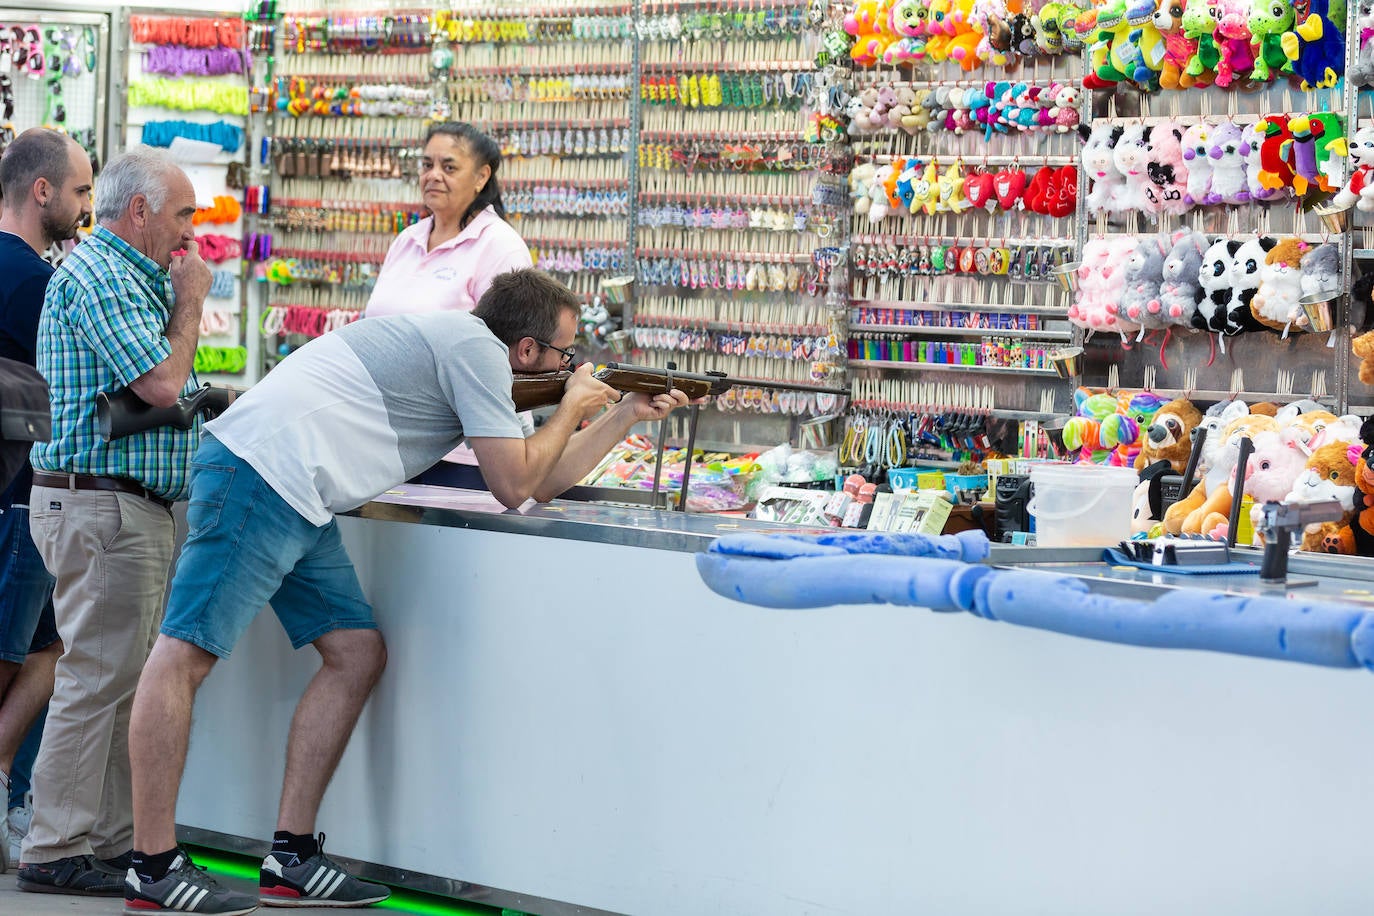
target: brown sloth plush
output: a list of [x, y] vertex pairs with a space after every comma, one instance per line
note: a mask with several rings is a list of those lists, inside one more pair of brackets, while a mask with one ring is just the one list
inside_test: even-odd
[[1146, 432], [1143, 445], [1134, 462], [1135, 469], [1139, 471], [1160, 460], [1169, 461], [1175, 474], [1183, 474], [1191, 448], [1190, 432], [1201, 422], [1202, 414], [1188, 399], [1179, 398], [1164, 405], [1155, 415]]

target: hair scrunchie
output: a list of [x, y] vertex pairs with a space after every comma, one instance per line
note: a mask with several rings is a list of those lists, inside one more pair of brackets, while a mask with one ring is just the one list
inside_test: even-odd
[[204, 234], [196, 237], [201, 256], [205, 261], [217, 263], [240, 256], [240, 244], [238, 240], [228, 236], [213, 234]]
[[173, 76], [195, 75], [212, 76], [243, 73], [252, 65], [247, 53], [234, 48], [195, 48], [178, 45], [156, 45], [144, 51], [143, 72]]
[[247, 364], [247, 351], [245, 347], [239, 346], [229, 347], [199, 346], [196, 351], [194, 363], [196, 373], [210, 373], [239, 374], [243, 372]]
[[244, 132], [242, 128], [224, 121], [220, 121], [208, 124], [177, 120], [149, 121], [143, 125], [142, 142], [149, 146], [164, 148], [170, 147], [174, 138], [183, 137], [193, 140], [216, 143], [225, 151], [231, 153], [237, 152], [242, 146], [244, 139]]
[[212, 281], [208, 296], [212, 298], [223, 299], [233, 298], [237, 278], [232, 272], [225, 270], [212, 270]]
[[184, 78], [174, 80], [156, 78], [131, 81], [128, 88], [128, 105], [136, 107], [159, 107], [183, 110], [205, 110], [217, 113], [247, 116], [249, 112], [248, 87], [213, 81]]

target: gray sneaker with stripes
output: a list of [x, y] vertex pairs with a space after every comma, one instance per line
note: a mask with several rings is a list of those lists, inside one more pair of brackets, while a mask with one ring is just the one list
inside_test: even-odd
[[273, 852], [266, 856], [261, 867], [259, 901], [263, 906], [284, 907], [362, 907], [385, 900], [390, 896], [390, 890], [382, 885], [363, 881], [351, 875], [323, 853], [324, 833], [319, 834], [319, 852], [304, 861], [296, 861], [296, 856]]
[[201, 867], [195, 865], [184, 851], [179, 850], [170, 870], [162, 879], [151, 883], [141, 880], [133, 868], [128, 869], [125, 880], [125, 915], [132, 916], [171, 912], [205, 914], [212, 916], [242, 916], [257, 909], [258, 901], [249, 895], [232, 891], [222, 886]]

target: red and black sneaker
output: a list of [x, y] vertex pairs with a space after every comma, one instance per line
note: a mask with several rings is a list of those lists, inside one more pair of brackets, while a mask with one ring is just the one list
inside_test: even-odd
[[321, 833], [318, 838], [319, 852], [301, 862], [294, 854], [274, 852], [265, 858], [261, 867], [259, 901], [264, 906], [289, 907], [362, 907], [385, 900], [390, 896], [390, 890], [382, 885], [363, 881], [351, 875], [323, 853], [325, 835]]

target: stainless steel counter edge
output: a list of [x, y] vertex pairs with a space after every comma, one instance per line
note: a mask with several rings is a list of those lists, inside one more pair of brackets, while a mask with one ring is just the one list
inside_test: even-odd
[[512, 533], [684, 552], [700, 552], [719, 536], [743, 531], [801, 533], [831, 531], [737, 518], [634, 507], [555, 500], [545, 505], [530, 501], [515, 511], [506, 509], [488, 492], [405, 484], [344, 515], [368, 519]]

